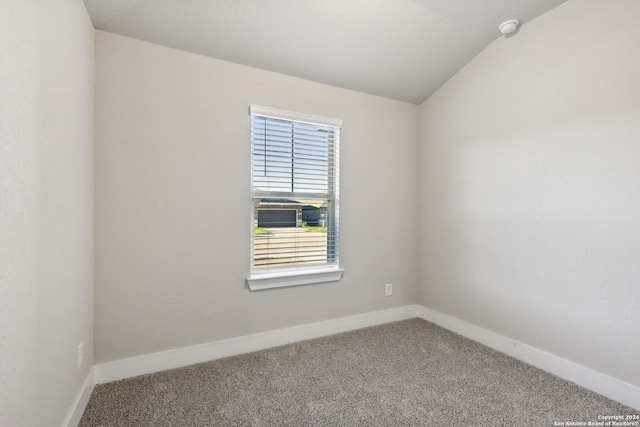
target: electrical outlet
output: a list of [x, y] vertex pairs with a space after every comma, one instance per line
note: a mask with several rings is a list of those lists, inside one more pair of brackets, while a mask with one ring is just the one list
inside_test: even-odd
[[385, 285], [385, 296], [391, 296], [393, 292], [393, 285], [390, 283], [389, 283]]
[[81, 341], [78, 346], [77, 349], [77, 370], [78, 368], [79, 370], [83, 363], [83, 342]]

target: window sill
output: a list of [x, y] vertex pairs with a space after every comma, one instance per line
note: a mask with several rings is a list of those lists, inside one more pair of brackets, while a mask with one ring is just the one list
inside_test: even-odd
[[330, 268], [319, 268], [304, 270], [291, 270], [284, 272], [255, 273], [246, 279], [249, 289], [252, 291], [309, 284], [339, 281], [344, 270], [336, 267]]

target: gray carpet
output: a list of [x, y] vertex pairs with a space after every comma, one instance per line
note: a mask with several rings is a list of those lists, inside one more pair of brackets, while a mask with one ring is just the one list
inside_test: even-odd
[[553, 426], [555, 422], [595, 422], [599, 415], [635, 414], [634, 410], [420, 319], [411, 319], [186, 367], [96, 386], [80, 423], [80, 427], [97, 426], [510, 426]]

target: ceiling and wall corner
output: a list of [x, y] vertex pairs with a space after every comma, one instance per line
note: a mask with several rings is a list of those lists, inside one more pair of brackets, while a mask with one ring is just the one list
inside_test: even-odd
[[84, 0], [95, 28], [165, 46], [335, 86], [417, 104], [421, 103], [469, 61], [501, 35], [497, 28], [498, 24], [508, 19], [517, 18], [523, 25], [566, 0], [478, 0], [474, 1], [430, 0], [310, 0], [280, 1], [194, 0], [187, 2], [179, 0]]

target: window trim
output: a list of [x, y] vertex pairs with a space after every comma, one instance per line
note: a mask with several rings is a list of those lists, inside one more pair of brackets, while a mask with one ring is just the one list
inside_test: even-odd
[[335, 265], [331, 266], [315, 267], [306, 268], [290, 269], [277, 272], [273, 271], [267, 272], [253, 272], [246, 280], [250, 290], [254, 291], [259, 290], [310, 284], [340, 281], [344, 270]]
[[[253, 260], [250, 260], [250, 273], [246, 280], [247, 285], [251, 291], [310, 284], [332, 282], [338, 281], [342, 278], [344, 270], [336, 263], [330, 263], [326, 265], [305, 267], [301, 266], [261, 271], [256, 271], [253, 267]], [[343, 120], [302, 113], [294, 112], [259, 106], [251, 104], [249, 108], [249, 116], [259, 116], [296, 122], [302, 122], [315, 125], [335, 127], [339, 131], [342, 126]], [[254, 212], [250, 214], [251, 229], [251, 245], [253, 245]], [[339, 180], [339, 172], [336, 170], [335, 179]], [[340, 245], [338, 240], [336, 246]], [[253, 185], [253, 178], [250, 183]]]
[[315, 115], [294, 112], [267, 107], [259, 106], [251, 104], [249, 110], [249, 114], [262, 116], [275, 119], [279, 119], [291, 121], [303, 122], [316, 125], [336, 127], [337, 128], [342, 128], [343, 122], [342, 120]]

